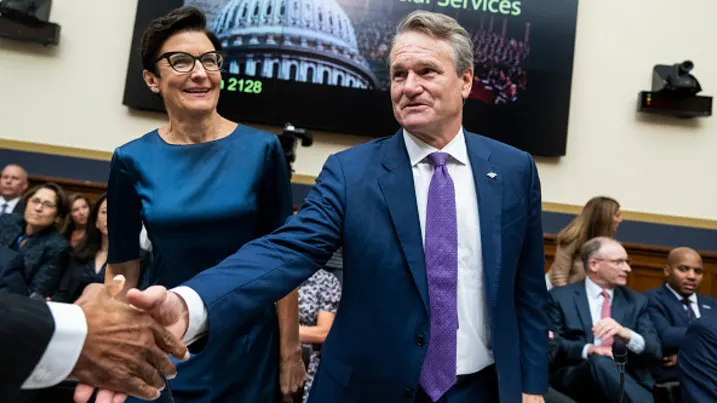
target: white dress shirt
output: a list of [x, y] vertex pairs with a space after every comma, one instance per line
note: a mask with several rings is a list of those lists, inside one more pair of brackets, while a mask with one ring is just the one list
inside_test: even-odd
[[[494, 362], [491, 345], [486, 304], [478, 206], [475, 183], [467, 152], [464, 134], [462, 128], [455, 138], [440, 151], [450, 155], [446, 165], [454, 184], [457, 222], [458, 258], [457, 303], [459, 326], [457, 333], [457, 375], [470, 374], [481, 370]], [[428, 155], [439, 150], [427, 144], [404, 130], [404, 140], [412, 168], [416, 200], [422, 236], [425, 245], [425, 230], [428, 193], [434, 170], [428, 159]]]
[[[475, 373], [495, 362], [491, 345], [485, 293], [478, 207], [475, 184], [468, 157], [464, 133], [462, 128], [456, 137], [440, 151], [448, 153], [451, 157], [448, 161], [447, 167], [453, 181], [456, 194], [456, 206], [458, 238], [458, 266], [457, 299], [459, 326], [457, 333], [457, 375]], [[404, 131], [404, 139], [412, 167], [418, 212], [423, 239], [425, 239], [425, 221], [428, 190], [434, 169], [425, 157], [437, 150]], [[172, 290], [185, 299], [189, 312], [189, 328], [184, 337], [185, 343], [196, 340], [207, 331], [207, 311], [201, 299], [195, 291], [187, 287], [179, 287]]]
[[[686, 297], [689, 302], [690, 302], [689, 306], [694, 312], [696, 318], [698, 319], [702, 316], [700, 311], [696, 293], [692, 293], [689, 297]], [[672, 292], [681, 304], [683, 304], [683, 307], [685, 310], [688, 309], [687, 305], [682, 303], [683, 297], [672, 288], [666, 283], [666, 287]]]
[[0, 196], [0, 214], [2, 211], [2, 207], [4, 204], [8, 204], [5, 210], [5, 213], [12, 213], [19, 201], [20, 201], [21, 197], [18, 197], [11, 200], [6, 200], [4, 197]]
[[[589, 305], [593, 327], [601, 319], [602, 307], [604, 299], [602, 293], [603, 289], [588, 277], [586, 277], [585, 282], [586, 293]], [[626, 328], [631, 334], [630, 341], [626, 344], [626, 348], [637, 354], [641, 353], [645, 347], [645, 342], [643, 337], [639, 334], [630, 329]], [[586, 344], [582, 351], [582, 359], [588, 359], [588, 349], [591, 344]], [[607, 289], [607, 293], [610, 300], [610, 305], [612, 306], [614, 295], [614, 289]], [[602, 345], [602, 340], [596, 338], [592, 344], [598, 346]]]
[[35, 389], [51, 387], [61, 382], [69, 376], [79, 357], [83, 347], [87, 332], [86, 319], [82, 310], [78, 305], [48, 302], [49, 307], [55, 324], [55, 330], [45, 351], [33, 371], [23, 384], [21, 389]]

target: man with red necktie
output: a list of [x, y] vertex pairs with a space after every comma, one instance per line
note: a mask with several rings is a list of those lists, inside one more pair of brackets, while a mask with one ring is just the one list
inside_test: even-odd
[[588, 273], [584, 281], [550, 289], [551, 302], [549, 312], [552, 327], [560, 339], [559, 353], [563, 358], [561, 367], [552, 369], [550, 383], [554, 388], [580, 402], [619, 402], [619, 368], [613, 360], [612, 346], [616, 337], [625, 343], [628, 353], [624, 384], [624, 402], [647, 403], [654, 401], [651, 390], [655, 383], [649, 369], [661, 359], [661, 350], [658, 336], [647, 309], [647, 298], [626, 286], [627, 276], [631, 270], [627, 253], [620, 243], [610, 238], [599, 237], [586, 241], [581, 250], [581, 258]]

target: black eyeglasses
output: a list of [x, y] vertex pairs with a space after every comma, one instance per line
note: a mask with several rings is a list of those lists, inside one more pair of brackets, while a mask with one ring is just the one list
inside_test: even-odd
[[218, 51], [211, 51], [198, 56], [194, 56], [186, 52], [167, 52], [159, 56], [155, 61], [156, 63], [164, 59], [166, 59], [171, 67], [176, 71], [180, 73], [188, 73], [193, 71], [197, 60], [200, 62], [206, 71], [218, 71], [222, 68], [224, 60], [224, 56], [222, 52]]

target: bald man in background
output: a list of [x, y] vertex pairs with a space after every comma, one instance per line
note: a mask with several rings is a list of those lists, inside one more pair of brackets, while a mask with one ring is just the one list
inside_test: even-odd
[[20, 165], [10, 164], [4, 168], [0, 177], [0, 214], [13, 213], [24, 214], [25, 208], [25, 203], [21, 197], [28, 187], [28, 174]]
[[708, 311], [717, 311], [717, 301], [710, 296], [696, 294], [703, 280], [704, 270], [702, 258], [695, 250], [687, 247], [680, 247], [674, 249], [669, 253], [664, 271], [666, 278], [665, 283], [661, 286], [643, 293], [648, 299], [648, 311], [654, 323], [663, 347], [663, 364], [653, 371], [657, 381], [662, 382], [676, 381], [678, 376], [676, 366], [677, 354], [684, 341], [686, 331], [689, 325]]

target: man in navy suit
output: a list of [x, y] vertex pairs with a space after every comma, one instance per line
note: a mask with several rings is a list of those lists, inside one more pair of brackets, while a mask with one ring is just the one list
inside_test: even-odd
[[661, 357], [659, 340], [647, 310], [647, 298], [625, 286], [630, 268], [626, 251], [618, 242], [609, 238], [600, 237], [587, 241], [581, 250], [581, 259], [588, 273], [585, 281], [550, 289], [551, 303], [549, 313], [552, 327], [560, 338], [560, 350], [563, 358], [562, 367], [554, 369], [550, 379], [552, 386], [580, 402], [617, 402], [619, 398], [619, 371], [612, 354], [612, 344], [617, 337], [625, 342], [628, 352], [624, 384], [625, 402], [648, 403], [653, 401], [651, 390], [654, 384], [649, 370]]
[[682, 399], [682, 403], [698, 403], [717, 402], [717, 312], [711, 310], [704, 313], [700, 319], [694, 321], [688, 328], [684, 337], [684, 343], [678, 354], [677, 365]]
[[541, 191], [536, 165], [529, 154], [493, 140], [462, 130], [462, 106], [473, 84], [473, 46], [468, 33], [454, 19], [442, 14], [417, 10], [402, 21], [390, 53], [391, 97], [395, 116], [403, 129], [391, 137], [373, 141], [330, 156], [300, 211], [272, 234], [247, 244], [234, 255], [167, 294], [157, 288], [127, 294], [134, 305], [181, 319], [175, 326], [188, 343], [207, 332], [207, 340], [242, 325], [249, 316], [290, 292], [324, 265], [339, 247], [343, 247], [344, 269], [343, 296], [331, 330], [322, 348], [322, 360], [308, 400], [313, 403], [486, 402], [542, 402], [548, 387], [548, 330], [544, 310], [547, 304], [541, 212]]
[[645, 292], [649, 301], [648, 310], [654, 323], [662, 344], [663, 363], [657, 366], [653, 371], [658, 382], [677, 381], [677, 371], [675, 367], [678, 352], [683, 343], [685, 333], [690, 323], [699, 318], [704, 313], [713, 310], [717, 310], [717, 301], [710, 297], [696, 294], [704, 277], [704, 270], [701, 256], [692, 249], [684, 247], [674, 249], [669, 253], [665, 269], [666, 281], [662, 286]]
[[26, 207], [21, 195], [28, 189], [28, 174], [20, 165], [10, 164], [3, 169], [0, 178], [0, 215], [5, 214], [15, 213], [23, 215]]

